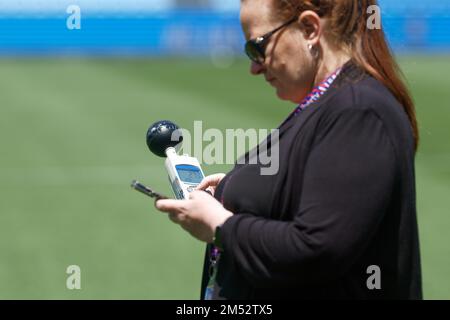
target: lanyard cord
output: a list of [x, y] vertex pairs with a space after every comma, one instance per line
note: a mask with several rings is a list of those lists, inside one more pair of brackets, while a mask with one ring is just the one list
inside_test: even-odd
[[342, 70], [342, 66], [335, 71], [327, 77], [312, 90], [302, 101], [293, 112], [295, 116], [296, 115], [302, 111], [311, 104], [319, 99], [331, 86], [334, 81]]

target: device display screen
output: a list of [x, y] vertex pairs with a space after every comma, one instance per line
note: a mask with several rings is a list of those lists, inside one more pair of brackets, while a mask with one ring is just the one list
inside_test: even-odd
[[203, 176], [199, 168], [191, 165], [176, 165], [176, 169], [178, 174], [182, 182], [197, 184], [201, 182], [203, 178]]

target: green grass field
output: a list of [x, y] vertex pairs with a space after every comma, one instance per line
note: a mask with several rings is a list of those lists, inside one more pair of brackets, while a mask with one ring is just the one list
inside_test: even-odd
[[[169, 119], [188, 129], [193, 128], [193, 120], [204, 120], [204, 128], [275, 128], [294, 106], [277, 100], [273, 91], [262, 80], [248, 75], [248, 62], [240, 59], [227, 69], [216, 68], [207, 60], [95, 59], [4, 59], [0, 60], [0, 299], [198, 299], [204, 246], [169, 221], [165, 215], [156, 211], [149, 199], [131, 190], [129, 183], [135, 177], [163, 192], [170, 193], [162, 158], [151, 155], [145, 144], [145, 130], [154, 120]], [[426, 299], [450, 299], [450, 179], [450, 56], [412, 56], [399, 59], [417, 103], [422, 139], [416, 163], [418, 215], [421, 240], [424, 293]], [[73, 264], [80, 265], [82, 274], [81, 290], [67, 290], [66, 285], [66, 267]], [[204, 166], [206, 174], [229, 170], [230, 165]]]

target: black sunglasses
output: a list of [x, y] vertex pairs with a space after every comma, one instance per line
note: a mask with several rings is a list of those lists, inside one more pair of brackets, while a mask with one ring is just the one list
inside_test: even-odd
[[289, 25], [298, 19], [296, 16], [282, 25], [271, 31], [257, 38], [248, 40], [245, 45], [245, 52], [250, 59], [256, 63], [261, 64], [265, 61], [265, 52], [266, 46], [270, 37], [278, 31], [283, 28]]

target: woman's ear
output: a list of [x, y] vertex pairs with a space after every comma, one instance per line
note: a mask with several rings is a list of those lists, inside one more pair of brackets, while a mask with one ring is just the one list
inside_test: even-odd
[[302, 12], [298, 19], [298, 22], [303, 33], [304, 38], [307, 42], [313, 46], [318, 45], [319, 41], [322, 34], [322, 22], [320, 17], [314, 11], [309, 10]]

